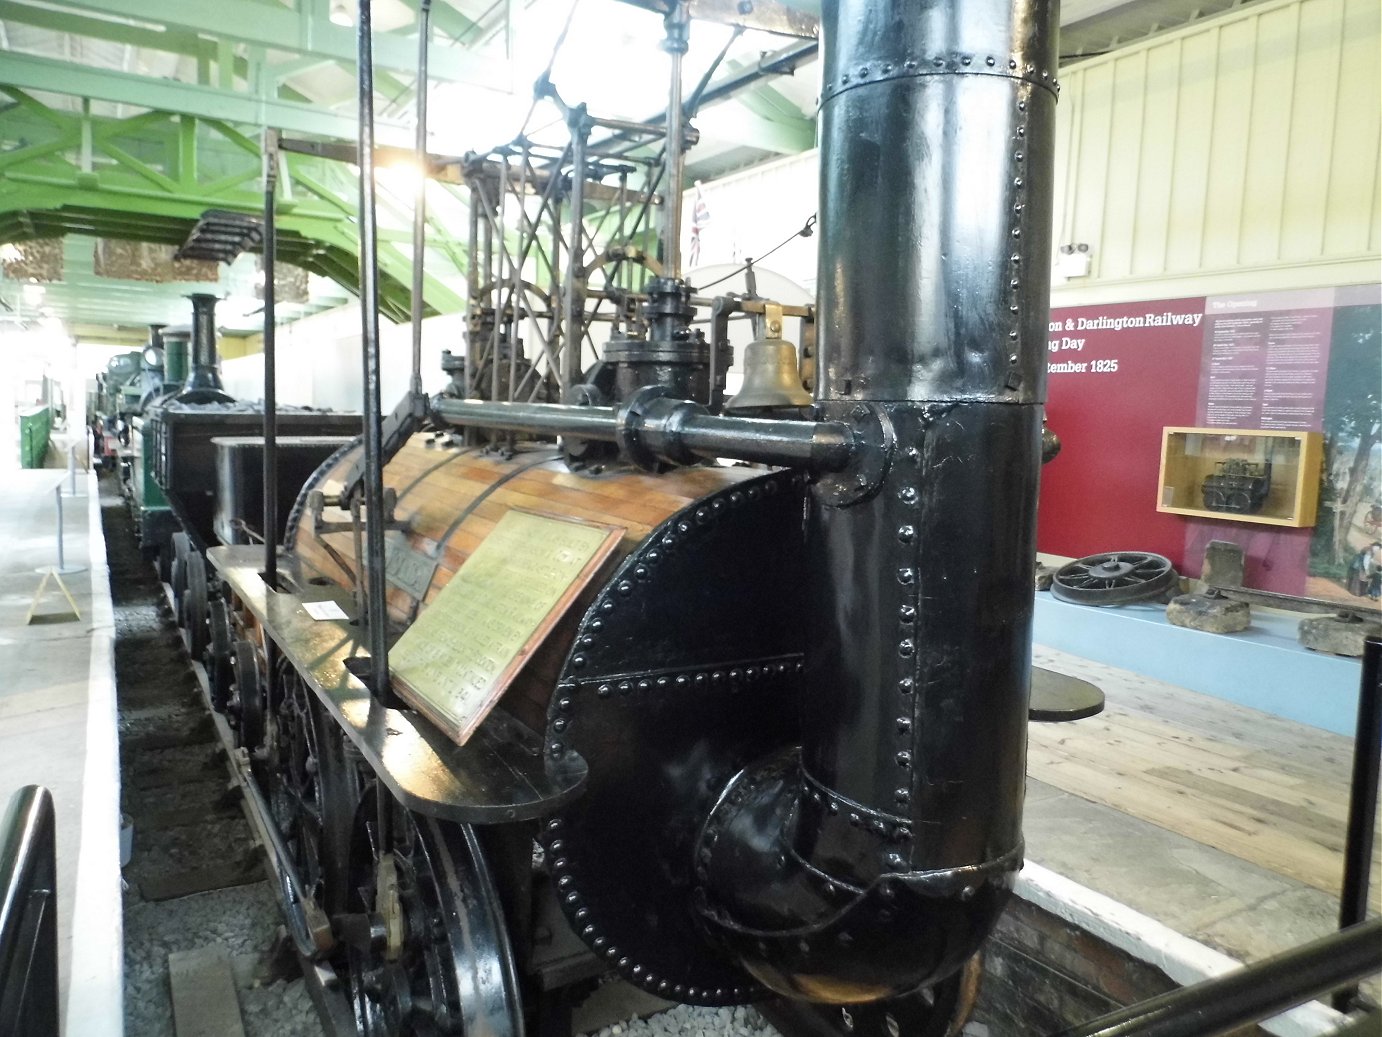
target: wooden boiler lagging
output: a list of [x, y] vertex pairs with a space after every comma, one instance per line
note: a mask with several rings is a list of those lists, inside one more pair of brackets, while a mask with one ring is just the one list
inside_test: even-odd
[[[434, 444], [428, 435], [414, 435], [384, 469], [384, 486], [397, 495], [394, 517], [407, 528], [392, 549], [410, 552], [410, 579], [391, 582], [387, 593], [390, 623], [400, 630], [429, 604], [508, 510], [516, 508], [619, 526], [626, 530], [610, 566], [636, 548], [654, 528], [698, 498], [749, 477], [747, 469], [686, 469], [662, 477], [626, 472], [602, 478], [572, 475], [551, 446], [533, 446], [508, 459], [470, 447]], [[504, 707], [537, 730], [544, 728], [547, 703], [582, 609], [599, 582], [577, 601], [505, 695]], [[319, 578], [352, 589], [359, 570], [353, 533], [348, 528], [317, 535], [300, 505], [299, 520], [288, 532], [288, 548]], [[360, 446], [343, 453], [310, 487], [334, 499], [358, 460]], [[350, 513], [330, 506], [323, 511], [323, 521], [350, 526]]]

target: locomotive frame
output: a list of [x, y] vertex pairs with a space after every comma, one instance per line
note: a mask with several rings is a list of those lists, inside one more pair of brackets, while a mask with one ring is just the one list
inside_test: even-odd
[[[592, 119], [583, 107], [566, 109], [573, 142], [537, 169], [533, 151], [468, 163], [479, 197], [494, 177], [542, 196], [543, 229], [507, 248], [493, 200], [474, 210], [470, 339], [456, 392], [427, 400], [418, 370], [420, 299], [415, 298], [413, 389], [387, 418], [380, 408], [369, 4], [360, 3], [362, 305], [365, 377], [363, 441], [332, 456], [296, 495], [279, 477], [271, 302], [276, 135], [267, 143], [264, 530], [274, 530], [278, 494], [295, 495], [282, 547], [176, 545], [173, 590], [195, 656], [203, 654], [211, 699], [233, 732], [239, 769], [273, 861], [296, 950], [318, 970], [331, 966], [359, 1033], [562, 1032], [573, 997], [607, 972], [670, 1000], [723, 1006], [774, 997], [788, 1031], [844, 1025], [881, 1035], [953, 1033], [973, 1005], [980, 948], [1020, 868], [1036, 473], [1040, 462], [1055, 57], [1054, 8], [1043, 0], [965, 0], [964, 12], [896, 5], [843, 0], [826, 8], [822, 151], [822, 298], [800, 313], [821, 335], [814, 405], [725, 411], [723, 318], [785, 313], [763, 300], [699, 300], [679, 270], [680, 191], [657, 195], [657, 183], [679, 184], [688, 131], [680, 83], [689, 5], [675, 0], [664, 11], [672, 73], [662, 159], [646, 183], [618, 194], [662, 215], [657, 258], [586, 235], [583, 197], [628, 174], [591, 155], [591, 127], [647, 137], [651, 127]], [[614, 562], [583, 591], [475, 737], [460, 747], [396, 700], [388, 675], [388, 644], [506, 508], [536, 502], [559, 513], [608, 520], [626, 530]], [[568, 237], [560, 310], [538, 313], [522, 273], [525, 242], [553, 232], [552, 270], [564, 223]], [[985, 169], [992, 202], [954, 222], [940, 201], [946, 185]], [[615, 301], [614, 336], [592, 368], [584, 359], [603, 299]], [[537, 361], [520, 360], [519, 326], [541, 330]], [[330, 600], [348, 619], [310, 620], [303, 604]], [[699, 303], [718, 317], [710, 341], [691, 325]], [[590, 310], [589, 275], [613, 264]], [[721, 457], [758, 468], [706, 466]]]

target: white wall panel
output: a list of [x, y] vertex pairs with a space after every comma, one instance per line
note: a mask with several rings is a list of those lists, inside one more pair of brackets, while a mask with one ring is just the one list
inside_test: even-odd
[[[1382, 7], [1377, 0], [1270, 0], [1064, 69], [1057, 124], [1054, 200], [1054, 244], [1087, 242], [1094, 253], [1090, 277], [1053, 281], [1054, 304], [1299, 288], [1374, 281], [1379, 277], [1379, 109], [1382, 105]], [[815, 151], [706, 184], [702, 189], [713, 218], [702, 232], [702, 263], [737, 262], [774, 244], [817, 205]], [[768, 264], [807, 286], [815, 286], [815, 239], [797, 240]], [[688, 192], [688, 242], [694, 194]]]
[[1053, 301], [1067, 305], [1087, 301], [1298, 287], [1378, 279], [1379, 73], [1379, 6], [1375, 0], [1280, 0], [1261, 4], [1073, 67], [1062, 72], [1056, 192], [1056, 243], [1089, 243], [1094, 257], [1091, 276], [1053, 284]]

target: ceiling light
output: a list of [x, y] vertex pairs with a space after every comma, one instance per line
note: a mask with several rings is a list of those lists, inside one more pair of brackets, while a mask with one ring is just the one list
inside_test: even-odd
[[399, 158], [374, 167], [375, 182], [401, 199], [415, 198], [422, 189], [426, 179], [422, 168], [416, 161]]
[[329, 19], [332, 24], [344, 27], [353, 26], [355, 21], [354, 14], [345, 0], [332, 0], [329, 12]]

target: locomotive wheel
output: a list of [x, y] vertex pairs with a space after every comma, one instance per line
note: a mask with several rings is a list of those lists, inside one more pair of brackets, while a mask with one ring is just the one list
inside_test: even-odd
[[516, 1037], [523, 1032], [515, 963], [499, 900], [472, 826], [442, 822], [408, 812], [392, 804], [392, 836], [387, 847], [378, 845], [376, 790], [371, 789], [359, 804], [351, 846], [349, 881], [352, 910], [370, 918], [374, 937], [368, 948], [356, 944], [348, 947], [348, 990], [359, 1033], [367, 1037], [394, 1035], [488, 1034], [494, 1037]]
[[1147, 552], [1112, 552], [1082, 558], [1060, 568], [1054, 576], [1051, 592], [1058, 599], [1073, 603], [1098, 606], [1120, 605], [1163, 598], [1176, 587], [1178, 576], [1168, 558]]
[[310, 896], [330, 914], [344, 910], [347, 898], [347, 872], [354, 816], [359, 797], [359, 781], [347, 758], [341, 735], [312, 692], [295, 672], [285, 665], [279, 684], [281, 691], [277, 713], [277, 759], [269, 798], [274, 819], [285, 839]]
[[172, 536], [173, 559], [170, 570], [171, 585], [175, 609], [180, 616], [183, 595], [186, 587], [186, 560], [192, 552], [191, 543], [186, 533], [177, 530]]
[[157, 557], [157, 570], [160, 583], [171, 583], [173, 559], [173, 550], [170, 542], [166, 540], [159, 546]]
[[188, 554], [185, 565], [186, 588], [182, 600], [181, 620], [189, 635], [190, 653], [194, 659], [200, 660], [209, 642], [208, 620], [209, 592], [205, 559], [200, 553], [193, 551]]
[[233, 689], [228, 709], [229, 719], [236, 732], [235, 746], [254, 750], [264, 741], [264, 689], [256, 650], [249, 641], [237, 640], [233, 646], [231, 656], [232, 685]]
[[231, 664], [232, 642], [233, 638], [229, 610], [226, 600], [222, 597], [211, 601], [208, 612], [208, 628], [209, 642], [203, 659], [208, 678], [212, 706], [218, 712], [224, 713], [229, 700], [233, 678]]

